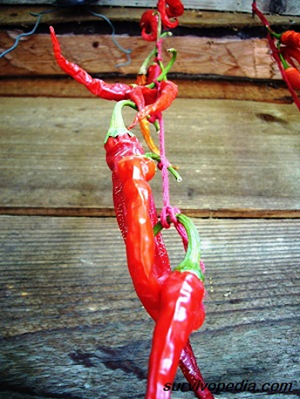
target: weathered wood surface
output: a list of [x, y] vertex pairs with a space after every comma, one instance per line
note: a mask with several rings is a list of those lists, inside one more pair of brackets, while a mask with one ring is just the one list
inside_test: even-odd
[[[0, 399], [20, 399], [53, 397], [83, 399], [108, 398], [133, 399], [142, 398], [145, 390], [147, 367], [153, 324], [136, 298], [127, 269], [124, 248], [115, 219], [18, 217], [0, 216], [0, 289], [1, 333], [0, 348]], [[195, 223], [202, 237], [203, 255], [206, 265], [206, 321], [200, 331], [193, 334], [191, 340], [207, 383], [239, 383], [243, 381], [254, 382], [259, 390], [263, 383], [292, 383], [293, 392], [276, 393], [276, 399], [295, 399], [299, 397], [299, 313], [300, 309], [299, 272], [300, 244], [299, 234], [300, 222], [296, 220], [285, 221], [196, 219]], [[172, 228], [164, 234], [173, 266], [183, 258], [182, 244]], [[234, 393], [236, 399], [268, 397], [264, 392], [246, 392]], [[193, 398], [190, 392], [175, 392], [173, 398]], [[228, 392], [216, 397], [232, 398], [232, 394]], [[176, 382], [184, 382], [182, 375], [178, 373]]]
[[[257, 79], [282, 79], [277, 65], [270, 56], [267, 40], [258, 38], [242, 39], [237, 36], [225, 38], [212, 38], [192, 36], [186, 37], [174, 36], [163, 41], [163, 56], [166, 63], [169, 58], [168, 49], [172, 47], [178, 51], [178, 57], [172, 69], [173, 73], [196, 75], [208, 75], [238, 77]], [[63, 55], [69, 60], [79, 65], [90, 73], [110, 73], [114, 72], [126, 74], [137, 74], [144, 60], [153, 49], [153, 44], [145, 41], [139, 37], [129, 37], [125, 35], [117, 35], [116, 39], [123, 48], [132, 50], [131, 56], [132, 60], [129, 65], [120, 67], [115, 66], [127, 61], [127, 57], [114, 44], [110, 35], [58, 35]], [[57, 65], [54, 58], [49, 34], [38, 34], [25, 38], [15, 50], [0, 59], [0, 76], [53, 75], [60, 76], [65, 74]], [[13, 45], [17, 32], [1, 31], [0, 36], [0, 49], [5, 50]]]
[[[251, 14], [243, 13], [222, 12], [210, 11], [200, 11], [196, 9], [190, 10], [186, 9], [184, 13], [180, 18], [180, 27], [207, 28], [217, 28], [219, 27], [232, 28], [254, 27], [261, 26], [261, 21], [257, 18], [252, 18]], [[28, 26], [34, 25], [37, 18], [30, 14], [31, 12], [40, 13], [50, 9], [49, 6], [40, 6], [36, 5], [18, 6], [0, 6], [0, 25], [13, 26], [17, 25]], [[53, 8], [53, 12], [44, 14], [42, 18], [42, 23], [51, 24], [55, 24], [71, 22], [97, 21], [101, 25], [101, 18], [93, 15], [84, 8]], [[113, 22], [126, 22], [139, 23], [141, 16], [146, 8], [127, 7], [125, 11], [123, 7], [107, 7], [90, 5], [89, 9], [99, 14], [103, 14]], [[284, 25], [285, 27], [299, 25], [300, 21], [300, 16], [295, 16], [291, 17], [277, 14], [268, 15], [268, 20], [273, 27], [279, 25]]]
[[[292, 98], [284, 81], [263, 81], [231, 80], [207, 78], [204, 77], [200, 78], [194, 77], [184, 79], [170, 74], [170, 79], [178, 85], [179, 89], [178, 98], [205, 99], [226, 99], [246, 101], [271, 102], [280, 103], [292, 103]], [[78, 98], [94, 98], [95, 96], [86, 89], [83, 85], [79, 85], [76, 81], [69, 77], [59, 79], [48, 77], [2, 77], [0, 80], [0, 96], [18, 97], [39, 96], [55, 97]], [[131, 84], [135, 81], [135, 77], [123, 77], [115, 78], [104, 76], [105, 82], [114, 83], [121, 81], [127, 84]]]
[[[224, 11], [245, 12], [252, 13], [251, 5], [252, 1], [244, 0], [239, 1], [233, 0], [184, 0], [183, 3], [186, 9], [194, 9], [207, 10]], [[269, 12], [275, 14], [300, 15], [300, 8], [298, 0], [257, 0], [257, 4], [260, 9], [265, 12]], [[155, 0], [136, 0], [132, 1], [124, 0], [100, 0], [94, 3], [105, 6], [139, 7], [156, 7], [157, 1]], [[34, 0], [0, 0], [0, 4], [49, 4], [53, 5], [53, 0], [39, 0], [38, 2]]]
[[[179, 184], [171, 179], [171, 199], [173, 204], [186, 209], [193, 215], [260, 216], [299, 216], [300, 198], [299, 130], [300, 126], [299, 112], [295, 106], [251, 102], [177, 99], [165, 115], [167, 155], [171, 162], [179, 166], [183, 181]], [[44, 214], [68, 212], [75, 214], [112, 215], [110, 172], [106, 164], [103, 143], [108, 127], [114, 103], [98, 99], [15, 98], [8, 97], [0, 99], [0, 212], [23, 213], [37, 208]], [[158, 172], [152, 183], [158, 206], [161, 206], [161, 182]], [[124, 117], [127, 124], [133, 120], [134, 110], [124, 109]]]

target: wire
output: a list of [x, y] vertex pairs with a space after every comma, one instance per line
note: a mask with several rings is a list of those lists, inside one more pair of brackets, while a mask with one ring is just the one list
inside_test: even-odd
[[[131, 59], [130, 55], [132, 51], [131, 49], [124, 49], [118, 42], [115, 36], [115, 28], [111, 21], [105, 16], [101, 14], [96, 13], [93, 11], [89, 9], [87, 9], [89, 13], [93, 15], [101, 18], [107, 22], [110, 26], [112, 30], [112, 39], [117, 48], [121, 51], [126, 54], [127, 60], [126, 62], [117, 64], [114, 66], [117, 68], [129, 65], [131, 63]], [[46, 10], [39, 13], [35, 13], [31, 12], [30, 15], [31, 15], [38, 18], [33, 28], [30, 32], [24, 33], [21, 34], [16, 37], [15, 42], [11, 47], [0, 54], [0, 58], [4, 57], [6, 55], [17, 47], [21, 38], [24, 37], [34, 34], [42, 18], [43, 14], [50, 13], [56, 11], [56, 9], [52, 9], [50, 10]]]
[[44, 14], [56, 11], [54, 9], [52, 10], [46, 10], [40, 13], [33, 13], [31, 12], [30, 14], [35, 17], [38, 17], [34, 27], [30, 32], [24, 33], [21, 34], [16, 37], [15, 42], [11, 47], [0, 54], [0, 58], [4, 57], [7, 54], [12, 51], [18, 46], [19, 42], [22, 37], [30, 36], [30, 35], [34, 34], [42, 18], [43, 14]]
[[89, 9], [87, 9], [89, 13], [90, 13], [95, 16], [99, 17], [106, 21], [110, 26], [112, 30], [111, 37], [112, 35], [112, 39], [117, 48], [121, 49], [119, 50], [126, 54], [127, 60], [126, 62], [117, 64], [114, 66], [117, 68], [129, 65], [131, 63], [131, 59], [130, 55], [132, 51], [131, 49], [126, 49], [121, 46], [118, 42], [115, 36], [115, 28], [111, 21], [105, 16], [101, 14], [96, 13], [93, 11]]

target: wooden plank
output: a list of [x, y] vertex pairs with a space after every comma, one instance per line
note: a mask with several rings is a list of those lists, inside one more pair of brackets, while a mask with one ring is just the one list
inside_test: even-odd
[[[1, 289], [0, 304], [1, 315], [0, 366], [1, 379], [0, 398], [18, 399], [60, 397], [91, 399], [116, 396], [116, 392], [122, 391], [122, 398], [138, 399], [144, 395], [153, 323], [146, 314], [135, 295], [127, 269], [123, 244], [114, 219], [15, 217], [1, 216], [0, 221], [0, 285]], [[300, 222], [295, 220], [266, 221], [260, 220], [199, 220], [194, 220], [202, 237], [203, 255], [206, 265], [206, 320], [202, 328], [191, 336], [192, 345], [207, 383], [240, 383], [244, 380], [256, 384], [257, 392], [241, 391], [234, 394], [235, 399], [261, 398], [267, 396], [261, 389], [263, 383], [292, 384], [292, 392], [274, 392], [277, 399], [297, 399], [299, 394], [299, 297], [299, 267], [300, 247], [299, 234]], [[164, 234], [171, 258], [172, 264], [176, 265], [183, 257], [182, 244], [172, 228]], [[192, 393], [178, 391], [171, 398], [193, 398]], [[176, 381], [181, 384], [185, 380], [178, 371]], [[232, 392], [221, 392], [225, 399], [232, 398]]]
[[[234, 0], [186, 0], [183, 2], [186, 9], [193, 9], [236, 12], [246, 12], [251, 13], [251, 3], [247, 0], [242, 0], [238, 2]], [[297, 0], [257, 0], [257, 5], [262, 11], [277, 14], [296, 15], [300, 15], [300, 8]], [[157, 1], [155, 0], [137, 0], [129, 2], [128, 0], [100, 0], [94, 3], [104, 6], [138, 7], [156, 7]], [[36, 4], [36, 0], [1, 0], [0, 4]], [[49, 4], [53, 5], [53, 0], [39, 0], [38, 4]]]
[[[165, 114], [167, 156], [171, 162], [179, 166], [183, 181], [179, 184], [171, 179], [171, 203], [189, 211], [193, 214], [210, 216], [213, 212], [224, 213], [228, 216], [246, 215], [283, 216], [299, 215], [300, 201], [299, 168], [299, 114], [296, 106], [252, 102], [178, 99]], [[44, 213], [65, 210], [77, 214], [112, 214], [111, 186], [110, 173], [105, 162], [105, 155], [102, 143], [107, 131], [114, 103], [95, 99], [14, 98], [7, 97], [0, 100], [0, 205], [2, 213], [18, 210], [30, 213], [30, 209], [44, 209]], [[158, 172], [152, 184], [158, 208], [161, 206], [161, 182]], [[124, 112], [125, 123], [131, 123], [135, 112], [127, 108]]]
[[[166, 38], [163, 43], [163, 54], [165, 62], [170, 58], [167, 49], [174, 47], [178, 52], [177, 60], [172, 69], [173, 73], [196, 75], [208, 75], [238, 77], [257, 79], [281, 79], [280, 71], [270, 56], [267, 40], [255, 38], [242, 40], [238, 37], [221, 38], [209, 38], [192, 36], [186, 37], [174, 36], [170, 38]], [[64, 56], [69, 60], [76, 63], [89, 72], [96, 74], [110, 73], [114, 72], [126, 74], [136, 74], [144, 60], [153, 48], [153, 43], [146, 42], [139, 37], [129, 37], [122, 35], [116, 37], [121, 46], [126, 49], [132, 49], [132, 60], [130, 64], [119, 68], [115, 66], [127, 61], [127, 57], [113, 43], [110, 35], [64, 35], [59, 37]], [[0, 76], [53, 75], [61, 76], [65, 74], [57, 65], [54, 59], [49, 35], [43, 34], [31, 35], [12, 52], [0, 59]], [[9, 48], [14, 42], [15, 34], [11, 32], [2, 32], [0, 39], [0, 47], [4, 49]]]
[[[210, 11], [201, 11], [195, 9], [191, 10], [185, 10], [184, 14], [180, 17], [180, 27], [207, 28], [215, 28], [222, 27], [235, 29], [247, 27], [254, 27], [261, 26], [261, 21], [257, 18], [252, 18], [251, 14], [243, 13], [222, 12]], [[49, 10], [49, 6], [30, 5], [24, 6], [1, 6], [0, 26], [18, 26], [23, 25], [31, 26], [36, 23], [36, 18], [30, 13], [41, 13]], [[90, 13], [85, 8], [53, 8], [53, 12], [44, 14], [41, 22], [44, 24], [55, 24], [72, 22], [97, 21], [97, 25], [101, 24], [106, 25], [100, 18]], [[142, 14], [147, 8], [127, 7], [124, 13], [124, 7], [115, 7], [91, 6], [90, 9], [96, 13], [104, 15], [113, 22], [131, 22], [133, 25], [139, 23]], [[273, 27], [278, 25], [292, 28], [300, 24], [300, 17], [296, 16], [291, 17], [289, 16], [275, 14], [273, 15], [268, 15], [268, 20]]]
[[[169, 78], [179, 86], [179, 98], [226, 99], [248, 101], [291, 103], [292, 99], [286, 85], [282, 80], [278, 81], [258, 81], [233, 79], [229, 80], [200, 77], [183, 78], [170, 74]], [[87, 90], [83, 85], [79, 85], [76, 81], [68, 77], [59, 79], [46, 77], [19, 77], [3, 78], [0, 81], [0, 96], [15, 96], [20, 97], [37, 96], [75, 98], [94, 98], [94, 95]], [[135, 81], [135, 77], [122, 77], [114, 78], [105, 75], [101, 78], [109, 83], [115, 83], [120, 80], [124, 83], [131, 84]]]

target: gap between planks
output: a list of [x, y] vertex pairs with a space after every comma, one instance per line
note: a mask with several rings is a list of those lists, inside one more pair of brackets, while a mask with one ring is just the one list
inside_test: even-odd
[[[201, 209], [181, 209], [181, 212], [189, 217], [200, 218], [230, 218], [234, 219], [238, 218], [253, 219], [300, 219], [300, 210], [280, 210], [272, 209], [274, 210], [256, 209], [219, 209], [215, 210]], [[28, 207], [2, 207], [0, 209], [0, 215], [23, 216], [42, 216], [71, 217], [115, 217], [115, 212], [113, 208], [58, 208]], [[162, 209], [157, 208], [158, 215]]]

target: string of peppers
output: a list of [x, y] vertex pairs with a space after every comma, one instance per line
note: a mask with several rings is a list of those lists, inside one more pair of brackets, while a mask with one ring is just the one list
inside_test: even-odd
[[[146, 399], [170, 399], [171, 391], [165, 387], [173, 381], [179, 366], [198, 399], [213, 399], [213, 396], [206, 386], [189, 341], [190, 334], [202, 326], [205, 316], [203, 303], [204, 291], [204, 265], [200, 259], [200, 238], [192, 220], [170, 205], [169, 190], [169, 171], [173, 174], [178, 181], [182, 180], [176, 169], [168, 160], [165, 153], [163, 111], [168, 108], [177, 97], [178, 89], [174, 83], [167, 79], [167, 75], [176, 59], [176, 49], [170, 49], [171, 59], [165, 67], [162, 58], [162, 39], [171, 33], [162, 29], [172, 29], [178, 25], [178, 17], [183, 14], [184, 8], [180, 0], [158, 0], [157, 11], [149, 10], [142, 15], [140, 23], [143, 39], [155, 42], [154, 48], [141, 67], [134, 84], [128, 85], [120, 83], [109, 84], [100, 79], [95, 79], [79, 66], [65, 59], [61, 52], [60, 46], [52, 26], [50, 30], [55, 58], [61, 68], [95, 95], [103, 99], [116, 101], [107, 135], [104, 144], [107, 164], [112, 172], [113, 200], [117, 221], [125, 243], [128, 267], [137, 295], [146, 310], [155, 322], [151, 353], [150, 352]], [[168, 228], [173, 224], [180, 235], [186, 252], [184, 260], [172, 271], [169, 258], [161, 232], [163, 228]], [[163, 210], [158, 217], [149, 181], [153, 178], [157, 168], [161, 170], [163, 191]], [[122, 114], [124, 107], [130, 107], [136, 110], [136, 115], [130, 127], [125, 126]], [[138, 124], [150, 151], [146, 153], [132, 129]], [[154, 126], [159, 135], [159, 149], [151, 136], [150, 125]]]
[[267, 38], [272, 54], [272, 55], [278, 66], [283, 79], [286, 83], [289, 90], [298, 109], [300, 110], [300, 101], [297, 93], [300, 89], [300, 33], [293, 30], [287, 30], [280, 34], [276, 33], [271, 27], [266, 17], [258, 8], [255, 0], [253, 0], [252, 7], [253, 15], [255, 14], [261, 21], [267, 31]]

